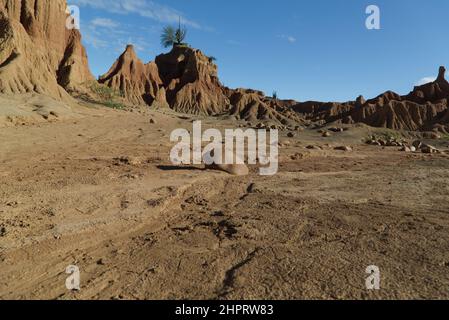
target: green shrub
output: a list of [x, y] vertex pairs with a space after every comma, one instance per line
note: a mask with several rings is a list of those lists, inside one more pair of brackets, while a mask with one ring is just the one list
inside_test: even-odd
[[116, 101], [117, 98], [124, 97], [124, 92], [115, 90], [103, 84], [93, 81], [88, 83], [88, 87], [96, 96], [100, 100], [96, 101], [96, 102], [110, 108], [122, 110], [126, 107], [121, 103]]
[[120, 110], [122, 110], [126, 107], [121, 103], [113, 101], [106, 101], [102, 103], [105, 106], [109, 108]]
[[179, 19], [179, 24], [178, 28], [175, 28], [171, 26], [166, 26], [163, 30], [161, 36], [161, 45], [166, 48], [177, 45], [178, 46], [182, 46], [187, 45], [183, 42], [186, 38], [187, 34], [187, 30], [186, 28], [181, 26], [181, 19]]

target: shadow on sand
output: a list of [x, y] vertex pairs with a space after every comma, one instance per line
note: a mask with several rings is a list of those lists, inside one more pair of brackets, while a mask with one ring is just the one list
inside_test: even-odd
[[205, 168], [198, 167], [192, 166], [184, 166], [166, 165], [158, 165], [157, 168], [164, 171], [205, 171]]

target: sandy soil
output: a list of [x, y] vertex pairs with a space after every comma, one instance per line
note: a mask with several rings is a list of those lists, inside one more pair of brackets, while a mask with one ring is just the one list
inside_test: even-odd
[[[19, 123], [0, 129], [0, 298], [63, 299], [306, 299], [449, 298], [449, 158], [446, 154], [428, 155], [399, 152], [396, 148], [385, 148], [363, 145], [361, 140], [375, 130], [362, 126], [325, 138], [314, 130], [307, 130], [293, 138], [282, 137], [280, 173], [272, 177], [259, 177], [257, 168], [251, 168], [251, 176], [237, 177], [193, 167], [177, 168], [169, 163], [170, 131], [179, 127], [191, 128], [191, 118], [163, 112], [129, 112], [95, 109], [73, 118], [23, 125]], [[76, 264], [81, 270], [81, 291], [72, 293], [65, 288], [65, 267]], [[375, 264], [381, 269], [381, 291], [369, 291], [365, 289], [366, 267]], [[223, 128], [237, 125], [227, 120], [203, 119], [206, 125]], [[354, 152], [335, 151], [334, 146], [352, 145]], [[305, 149], [309, 144], [322, 146], [322, 150]], [[440, 141], [440, 147], [448, 148], [448, 141]]]

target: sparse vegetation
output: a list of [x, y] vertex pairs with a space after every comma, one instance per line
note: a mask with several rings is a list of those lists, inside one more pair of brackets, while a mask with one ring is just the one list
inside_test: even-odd
[[181, 26], [181, 22], [180, 20], [178, 28], [175, 28], [171, 26], [166, 26], [163, 30], [161, 36], [161, 43], [163, 47], [167, 48], [171, 46], [180, 45], [186, 45], [184, 42], [186, 38], [187, 34], [187, 30], [186, 28]]
[[98, 103], [110, 108], [115, 109], [123, 109], [126, 107], [122, 103], [117, 101], [117, 98], [124, 97], [124, 93], [120, 91], [117, 91], [105, 85], [99, 83], [95, 81], [91, 81], [93, 82], [88, 83], [88, 86], [92, 92], [98, 99]]
[[364, 139], [362, 140], [366, 143], [368, 143], [374, 140], [376, 141], [380, 140], [387, 141], [400, 141], [404, 139], [404, 135], [399, 132], [386, 130], [387, 131], [378, 131], [370, 135]]
[[122, 110], [126, 107], [121, 103], [113, 101], [106, 101], [102, 103], [105, 106], [109, 108], [121, 110]]
[[273, 99], [277, 100], [278, 99], [278, 95], [277, 91], [273, 91], [272, 96]]
[[367, 139], [367, 141], [372, 140], [372, 137], [375, 137], [375, 139], [382, 139], [388, 141], [395, 140], [399, 140], [404, 138], [404, 137], [400, 132], [392, 130], [390, 130], [386, 129], [388, 130], [377, 131], [369, 136]]
[[217, 58], [213, 56], [210, 56], [209, 59], [210, 62], [216, 62], [217, 60]]

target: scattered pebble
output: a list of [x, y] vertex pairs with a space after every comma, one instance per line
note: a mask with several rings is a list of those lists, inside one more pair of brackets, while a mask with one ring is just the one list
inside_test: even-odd
[[256, 187], [255, 183], [252, 183], [248, 186], [247, 191], [249, 193], [255, 193], [256, 191]]
[[354, 150], [349, 146], [337, 146], [339, 147], [335, 147], [334, 150], [344, 151], [346, 152], [350, 152]]
[[334, 128], [329, 128], [328, 130], [332, 132], [339, 133], [346, 131], [342, 128], [332, 127]]
[[422, 153], [429, 154], [437, 153], [439, 151], [433, 146], [424, 144], [423, 146], [422, 144], [421, 151]]
[[311, 150], [322, 150], [322, 148], [318, 146], [313, 145], [309, 145], [305, 148]]

